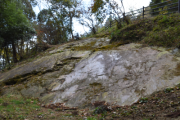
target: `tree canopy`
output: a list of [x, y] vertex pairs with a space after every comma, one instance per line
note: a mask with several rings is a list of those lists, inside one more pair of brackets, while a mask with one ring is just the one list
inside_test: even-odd
[[[80, 0], [45, 0], [47, 7], [39, 11], [37, 17], [33, 9], [34, 6], [38, 5], [38, 0], [0, 0], [0, 57], [4, 60], [3, 64], [9, 64], [14, 62], [15, 63], [22, 60], [22, 59], [31, 54], [35, 54], [41, 51], [38, 48], [39, 45], [44, 45], [51, 46], [64, 43], [75, 38], [73, 32], [75, 31], [73, 27], [73, 20], [76, 19], [82, 25], [90, 28], [90, 33], [96, 34], [98, 30], [96, 29], [105, 24], [111, 23], [112, 20], [116, 21], [118, 29], [122, 28], [124, 24], [129, 24], [129, 22], [126, 18], [125, 11], [123, 3], [123, 0], [119, 0], [119, 4], [116, 0], [93, 0], [93, 4], [87, 7], [82, 5]], [[163, 2], [165, 0], [152, 0], [150, 4], [154, 4], [159, 2]]]
[[50, 5], [48, 9], [44, 9], [39, 13], [37, 18], [38, 22], [38, 26], [39, 26], [37, 30], [39, 34], [38, 35], [38, 41], [40, 42], [44, 41], [50, 44], [59, 44], [67, 41], [70, 36], [71, 35], [73, 39], [73, 22], [72, 22], [74, 17], [79, 17], [77, 8], [80, 3], [80, 1], [76, 0], [50, 0], [49, 3]]
[[15, 45], [17, 41], [21, 39], [28, 40], [30, 39], [35, 32], [31, 25], [30, 21], [29, 20], [23, 10], [22, 7], [19, 7], [19, 1], [13, 0], [1, 0], [0, 9], [1, 9], [0, 12], [1, 19], [0, 20], [0, 35], [1, 49], [4, 48], [8, 48], [9, 45], [11, 45], [13, 50], [13, 62], [17, 62], [16, 52], [16, 48]]

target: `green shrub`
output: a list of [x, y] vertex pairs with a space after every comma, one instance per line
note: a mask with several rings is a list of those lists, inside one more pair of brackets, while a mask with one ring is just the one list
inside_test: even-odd
[[169, 92], [173, 91], [173, 88], [167, 88], [163, 91], [166, 93], [170, 93]]
[[148, 98], [142, 98], [138, 101], [141, 103], [147, 103], [148, 102]]
[[131, 24], [121, 29], [117, 30], [111, 34], [111, 43], [116, 41], [120, 41], [123, 43], [138, 42], [146, 45], [153, 46], [172, 47], [180, 47], [180, 18], [179, 14], [172, 14], [170, 15], [161, 15], [157, 16], [152, 19], [144, 19], [135, 21]]
[[98, 120], [96, 118], [92, 117], [88, 117], [87, 120]]

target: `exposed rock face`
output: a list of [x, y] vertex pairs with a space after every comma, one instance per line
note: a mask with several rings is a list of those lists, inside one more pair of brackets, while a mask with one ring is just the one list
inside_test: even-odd
[[[29, 97], [35, 97], [46, 103], [66, 103], [67, 106], [74, 107], [84, 107], [95, 101], [105, 101], [110, 103], [115, 102], [119, 105], [129, 105], [135, 102], [140, 98], [144, 96], [149, 95], [158, 90], [160, 90], [166, 87], [171, 87], [179, 83], [180, 83], [180, 70], [179, 58], [175, 55], [178, 51], [171, 50], [167, 51], [162, 48], [155, 48], [143, 47], [138, 44], [130, 44], [113, 47], [112, 45], [109, 45], [109, 39], [105, 38], [101, 39], [94, 39], [96, 38], [74, 42], [64, 45], [48, 53], [52, 54], [36, 60], [35, 60], [27, 64], [20, 66], [0, 75], [0, 86], [6, 85], [1, 90], [1, 94], [10, 94], [8, 93], [19, 94]], [[106, 50], [107, 46], [111, 46], [111, 50]]]

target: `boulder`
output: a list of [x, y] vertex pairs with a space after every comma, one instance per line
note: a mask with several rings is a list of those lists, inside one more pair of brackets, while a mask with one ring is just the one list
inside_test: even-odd
[[102, 38], [98, 39], [92, 38], [91, 39], [83, 40], [63, 45], [49, 52], [50, 54], [41, 58], [36, 59], [29, 63], [24, 64], [4, 73], [0, 74], [1, 95], [10, 94], [20, 94], [26, 97], [32, 97], [37, 98], [46, 104], [55, 103], [64, 103], [70, 107], [86, 107], [95, 102], [96, 101], [105, 101], [109, 103], [115, 103], [120, 106], [125, 105], [130, 105], [138, 101], [142, 97], [146, 96], [163, 89], [167, 87], [172, 87], [180, 83], [180, 66], [179, 61], [180, 59], [177, 55], [179, 50], [171, 50], [163, 48], [153, 47], [143, 47], [142, 45], [133, 43], [117, 46], [117, 44], [109, 44], [109, 38]]

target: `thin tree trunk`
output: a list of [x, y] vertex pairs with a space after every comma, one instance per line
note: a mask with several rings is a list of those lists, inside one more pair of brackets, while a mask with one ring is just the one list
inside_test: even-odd
[[73, 13], [70, 13], [70, 30], [72, 37], [73, 41], [74, 39], [72, 27], [72, 18], [73, 14], [72, 16]]
[[28, 56], [29, 52], [28, 43], [27, 41], [26, 48], [26, 53]]
[[12, 45], [13, 53], [13, 62], [16, 63], [18, 62], [16, 54], [16, 49], [14, 41], [12, 41]]
[[23, 58], [23, 51], [24, 51], [23, 47], [23, 43], [24, 43], [23, 39], [21, 39], [20, 48], [20, 60], [24, 59]]
[[[6, 60], [9, 66], [9, 64], [10, 64], [8, 51], [8, 46], [6, 46], [5, 49], [6, 56]], [[5, 57], [4, 58], [5, 60]]]
[[3, 67], [2, 68], [6, 67], [5, 66], [5, 54], [3, 54]]
[[125, 21], [127, 25], [129, 25], [129, 21], [126, 16], [124, 12], [123, 14], [123, 18]]
[[72, 29], [71, 30], [72, 39], [74, 40], [74, 37]]
[[96, 34], [96, 30], [95, 27], [92, 27], [92, 30], [93, 34]]

